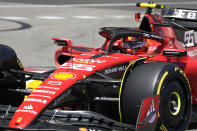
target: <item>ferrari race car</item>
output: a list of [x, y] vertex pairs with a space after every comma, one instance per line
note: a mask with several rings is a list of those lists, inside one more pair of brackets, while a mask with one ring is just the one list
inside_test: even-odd
[[[197, 30], [197, 10], [165, 7], [159, 4], [137, 3], [137, 7], [147, 7], [144, 18], [140, 20], [140, 14], [136, 12], [136, 20], [142, 23], [137, 28], [123, 27], [104, 27], [100, 29], [99, 34], [106, 39], [101, 48], [94, 48], [78, 46], [72, 46], [71, 40], [57, 38], [53, 38], [55, 43], [62, 47], [55, 52], [55, 61], [57, 68], [52, 70], [41, 72], [43, 73], [32, 72], [23, 67], [16, 55], [15, 51], [9, 47], [4, 45], [0, 45], [0, 86], [0, 128], [7, 130], [75, 130], [81, 131], [124, 130], [149, 131], [157, 130], [166, 131], [185, 131], [191, 123], [197, 122], [197, 46], [195, 42], [194, 31]], [[154, 8], [162, 9], [161, 14], [156, 14], [152, 13]], [[26, 81], [30, 82], [26, 85]]]

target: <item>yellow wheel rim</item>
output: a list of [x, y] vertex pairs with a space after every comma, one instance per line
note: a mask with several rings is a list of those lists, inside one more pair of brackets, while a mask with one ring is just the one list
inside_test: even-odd
[[178, 114], [181, 108], [181, 102], [180, 95], [176, 92], [172, 92], [170, 96], [170, 104], [169, 102], [170, 106], [170, 108], [169, 106], [171, 114], [175, 116], [176, 115]]

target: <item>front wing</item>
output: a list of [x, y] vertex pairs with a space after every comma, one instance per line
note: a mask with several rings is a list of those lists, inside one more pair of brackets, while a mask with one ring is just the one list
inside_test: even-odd
[[[106, 117], [100, 114], [90, 111], [82, 111], [54, 110], [45, 110], [40, 117], [36, 122], [32, 122], [26, 129], [20, 129], [25, 131], [32, 130], [70, 130], [78, 130], [78, 131], [87, 129], [87, 131], [91, 129], [96, 131], [101, 130], [114, 130], [112, 129], [119, 130], [135, 130], [134, 126], [122, 123], [119, 122]], [[1, 105], [0, 108], [0, 114], [1, 112], [0, 121], [0, 125], [1, 129], [8, 129], [10, 130], [9, 126], [9, 122], [11, 119], [17, 108], [5, 105]]]
[[[92, 111], [80, 111], [58, 110], [45, 110], [36, 120], [32, 121], [30, 125], [27, 127], [21, 130], [27, 131], [32, 130], [54, 131], [61, 130], [66, 130], [71, 131], [69, 130], [86, 131], [92, 130], [97, 131], [119, 130], [130, 131], [143, 131], [149, 129], [149, 131], [154, 131], [156, 127], [158, 117], [159, 101], [159, 96], [152, 96], [154, 97], [149, 97], [143, 100], [141, 105], [141, 109], [139, 113], [137, 122], [136, 126], [119, 122]], [[9, 105], [0, 105], [0, 129], [3, 130], [15, 130], [17, 129], [9, 128], [9, 123], [17, 109], [17, 107], [12, 107]], [[18, 118], [17, 122], [19, 122], [23, 119]], [[151, 123], [150, 121], [154, 116], [154, 119]]]

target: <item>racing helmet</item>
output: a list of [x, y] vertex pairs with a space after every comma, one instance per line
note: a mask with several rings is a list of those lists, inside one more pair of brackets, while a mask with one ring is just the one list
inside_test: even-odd
[[147, 50], [147, 43], [145, 39], [141, 37], [137, 37], [129, 36], [130, 37], [123, 38], [123, 43], [122, 41], [123, 45], [123, 48], [128, 52], [143, 52]]

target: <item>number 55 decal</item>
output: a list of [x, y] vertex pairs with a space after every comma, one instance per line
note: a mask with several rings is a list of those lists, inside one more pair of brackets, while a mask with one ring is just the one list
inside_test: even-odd
[[186, 31], [184, 35], [184, 40], [185, 46], [186, 48], [190, 47], [195, 46], [194, 42], [195, 44], [195, 40], [194, 31], [192, 30], [188, 30], [190, 31]]

